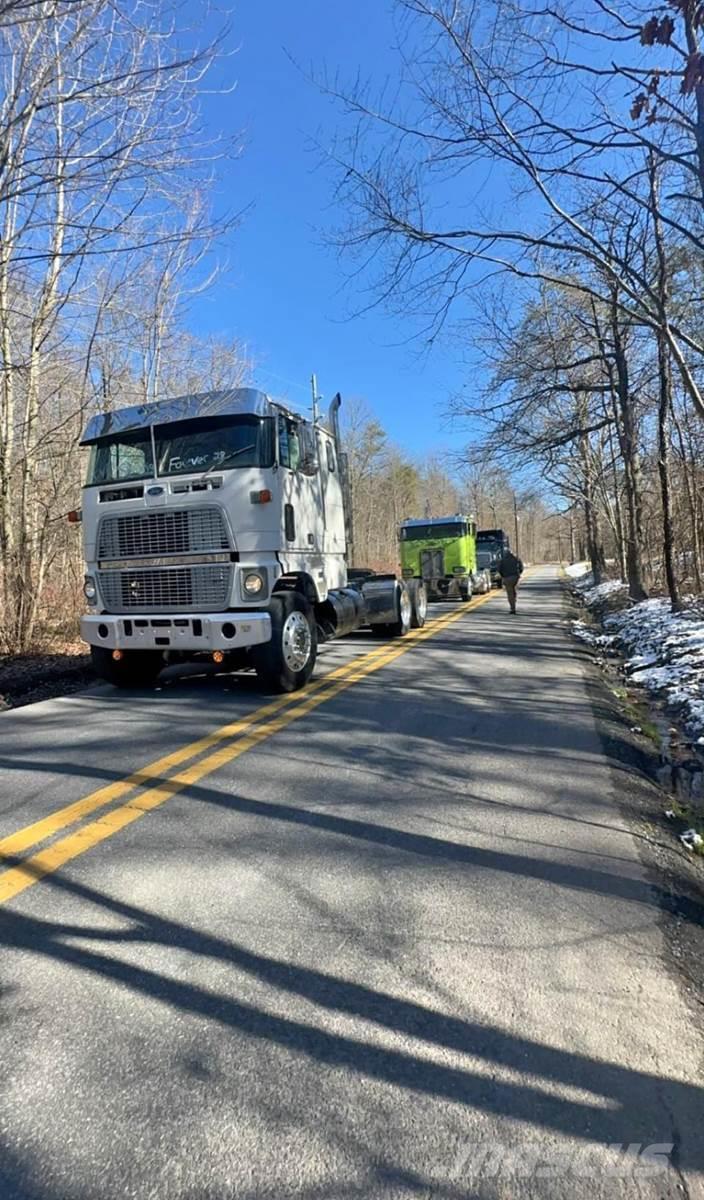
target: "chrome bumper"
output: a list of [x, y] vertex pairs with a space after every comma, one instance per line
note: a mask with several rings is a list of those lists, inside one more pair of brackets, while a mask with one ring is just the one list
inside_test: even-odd
[[151, 649], [189, 652], [239, 649], [267, 642], [271, 639], [271, 622], [268, 612], [245, 611], [228, 613], [133, 615], [86, 615], [81, 618], [81, 636], [88, 644], [113, 649]]

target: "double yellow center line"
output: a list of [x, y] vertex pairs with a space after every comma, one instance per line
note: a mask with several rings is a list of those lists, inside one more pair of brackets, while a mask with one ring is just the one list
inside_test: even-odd
[[[308, 686], [306, 691], [281, 696], [257, 709], [247, 716], [228, 724], [125, 777], [101, 788], [0, 840], [0, 863], [17, 857], [124, 796], [137, 791], [131, 799], [4, 871], [0, 876], [0, 904], [10, 900], [32, 885], [164, 803], [169, 798], [230, 762], [316, 708], [406, 653], [414, 644], [434, 636], [492, 598], [490, 593], [470, 602], [451, 614], [433, 620], [422, 629], [412, 631], [402, 640], [381, 647], [337, 668]], [[191, 764], [175, 774], [168, 773], [187, 763]]]

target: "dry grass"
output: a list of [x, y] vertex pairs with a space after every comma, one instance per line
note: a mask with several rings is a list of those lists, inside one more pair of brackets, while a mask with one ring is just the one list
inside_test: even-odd
[[47, 588], [30, 647], [22, 654], [8, 652], [0, 656], [0, 711], [75, 691], [94, 681], [87, 645], [80, 640], [79, 623], [84, 604], [80, 591], [72, 582], [51, 583]]

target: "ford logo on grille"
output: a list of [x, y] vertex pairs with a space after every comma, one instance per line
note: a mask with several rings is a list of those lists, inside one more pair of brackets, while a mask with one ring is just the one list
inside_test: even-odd
[[161, 486], [152, 486], [147, 489], [147, 495], [152, 496], [158, 496], [163, 494], [165, 489]]

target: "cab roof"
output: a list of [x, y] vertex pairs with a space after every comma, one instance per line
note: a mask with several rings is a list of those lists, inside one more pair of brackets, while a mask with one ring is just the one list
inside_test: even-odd
[[454, 523], [461, 521], [470, 521], [474, 519], [471, 515], [459, 513], [449, 516], [427, 518], [409, 519], [401, 521], [401, 527], [407, 527], [435, 525]]
[[272, 400], [266, 393], [254, 388], [236, 388], [210, 391], [180, 396], [151, 403], [132, 406], [96, 415], [90, 419], [80, 441], [83, 446], [102, 438], [137, 429], [205, 416], [236, 415], [271, 416], [276, 411], [282, 411], [299, 419], [298, 414], [292, 413], [282, 404]]

